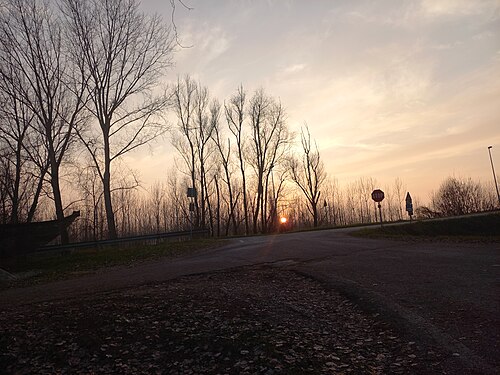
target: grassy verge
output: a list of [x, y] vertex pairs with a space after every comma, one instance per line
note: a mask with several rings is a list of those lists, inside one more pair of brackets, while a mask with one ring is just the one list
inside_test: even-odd
[[411, 239], [415, 240], [422, 239], [427, 239], [453, 241], [493, 242], [500, 241], [500, 213], [468, 217], [454, 218], [432, 221], [421, 221], [399, 225], [387, 225], [382, 228], [366, 228], [352, 233], [353, 236], [376, 238], [388, 238], [406, 240]]
[[213, 239], [196, 239], [189, 241], [168, 241], [153, 245], [114, 246], [110, 246], [99, 249], [84, 249], [71, 252], [44, 254], [45, 253], [32, 254], [25, 257], [2, 261], [1, 268], [17, 276], [18, 280], [0, 281], [0, 288], [29, 285], [41, 282], [61, 279], [92, 272], [102, 268], [120, 265], [130, 265], [142, 261], [163, 258], [173, 258], [220, 246], [224, 242]]

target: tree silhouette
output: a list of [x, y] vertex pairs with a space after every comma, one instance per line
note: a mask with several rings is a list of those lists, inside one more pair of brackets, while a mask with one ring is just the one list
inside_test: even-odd
[[103, 192], [109, 236], [114, 239], [117, 235], [114, 212], [112, 205], [111, 168], [112, 162], [127, 153], [147, 143], [165, 131], [165, 126], [156, 118], [168, 105], [168, 98], [164, 93], [156, 94], [154, 90], [166, 69], [171, 66], [174, 46], [174, 38], [159, 16], [149, 17], [140, 12], [138, 0], [61, 0], [62, 8], [67, 19], [67, 25], [74, 61], [89, 78], [86, 87], [90, 103], [87, 107], [99, 124], [99, 135], [91, 129], [79, 134], [97, 169], [103, 185]]
[[60, 169], [67, 151], [75, 140], [75, 129], [79, 125], [84, 102], [82, 84], [73, 85], [72, 79], [75, 78], [73, 68], [66, 58], [64, 41], [61, 22], [52, 12], [46, 3], [35, 0], [9, 0], [1, 14], [0, 28], [3, 36], [0, 40], [3, 76], [5, 80], [9, 73], [13, 95], [33, 113], [32, 128], [42, 137], [48, 160], [50, 181], [57, 219], [61, 222], [60, 232], [62, 243], [68, 242], [68, 234], [62, 222], [64, 215], [60, 183]]
[[290, 168], [291, 178], [303, 193], [307, 200], [308, 204], [308, 208], [313, 218], [313, 222], [314, 228], [318, 226], [319, 215], [318, 210], [318, 205], [321, 194], [320, 188], [326, 177], [324, 166], [322, 161], [316, 144], [314, 144], [314, 150], [311, 141], [311, 137], [307, 123], [301, 130], [301, 142], [303, 154], [300, 160], [293, 158], [290, 159]]

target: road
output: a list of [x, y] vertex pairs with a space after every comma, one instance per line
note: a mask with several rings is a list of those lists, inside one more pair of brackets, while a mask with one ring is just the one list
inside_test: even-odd
[[499, 300], [500, 245], [496, 243], [482, 244], [434, 242], [411, 242], [365, 239], [349, 236], [349, 229], [340, 229], [232, 239], [225, 246], [205, 253], [175, 260], [146, 262], [134, 267], [117, 267], [79, 278], [21, 289], [11, 289], [0, 293], [0, 308], [19, 304], [30, 303], [169, 280], [180, 276], [253, 265], [280, 267], [293, 270], [319, 281], [340, 292], [371, 313], [377, 313], [411, 336], [440, 346], [453, 353], [451, 357], [485, 373], [497, 373], [500, 367], [498, 342], [500, 337]]

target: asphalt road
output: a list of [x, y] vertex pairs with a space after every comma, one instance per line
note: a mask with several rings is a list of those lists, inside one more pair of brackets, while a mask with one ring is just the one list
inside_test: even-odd
[[500, 351], [498, 346], [500, 335], [500, 283], [500, 243], [480, 244], [432, 242], [411, 242], [363, 239], [349, 236], [346, 229], [320, 231], [232, 239], [226, 246], [198, 255], [171, 261], [154, 261], [131, 267], [119, 267], [102, 271], [94, 275], [27, 288], [6, 290], [0, 293], [0, 308], [20, 304], [38, 302], [168, 280], [180, 276], [259, 264], [295, 270], [337, 290], [371, 313], [376, 312], [410, 336], [438, 345], [450, 352], [450, 358], [461, 365], [487, 373], [498, 373], [500, 368]]

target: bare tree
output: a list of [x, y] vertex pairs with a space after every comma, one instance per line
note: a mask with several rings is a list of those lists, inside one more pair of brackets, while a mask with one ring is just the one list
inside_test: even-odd
[[[199, 174], [201, 190], [200, 198], [201, 206], [201, 225], [204, 229], [206, 225], [206, 217], [207, 209], [211, 218], [212, 216], [211, 207], [209, 198], [208, 177], [210, 165], [207, 161], [213, 153], [213, 148], [210, 147], [213, 133], [219, 122], [220, 114], [220, 103], [216, 100], [210, 101], [209, 93], [207, 87], [198, 86], [195, 109], [195, 136], [199, 170]], [[213, 219], [210, 220], [211, 228], [213, 225]]]
[[68, 242], [68, 235], [62, 223], [64, 215], [60, 183], [60, 168], [66, 153], [74, 140], [74, 130], [80, 120], [79, 115], [83, 107], [82, 85], [73, 86], [69, 79], [72, 75], [71, 67], [66, 58], [61, 23], [49, 8], [48, 4], [38, 0], [8, 0], [5, 11], [1, 13], [1, 45], [2, 67], [9, 66], [13, 71], [12, 83], [16, 83], [14, 90], [19, 100], [30, 109], [34, 116], [33, 127], [43, 138], [48, 156], [50, 181], [57, 219], [61, 222], [61, 239], [63, 243]]
[[[233, 233], [236, 233], [237, 227], [235, 213], [235, 207], [237, 203], [234, 198], [232, 178], [231, 165], [231, 142], [230, 138], [227, 138], [227, 145], [224, 139], [223, 141], [220, 123], [219, 120], [214, 128], [212, 136], [213, 141], [218, 151], [218, 157], [220, 161], [222, 169], [224, 172], [224, 178], [221, 180], [226, 184], [229, 197], [228, 206], [228, 222], [225, 231], [226, 236], [228, 236], [230, 224], [231, 223], [233, 227]], [[217, 196], [219, 197], [217, 200], [218, 204], [218, 211], [220, 214], [220, 194], [219, 186], [216, 179]], [[226, 107], [225, 106], [227, 112], [227, 105]]]
[[[173, 96], [174, 104], [174, 109], [177, 115], [178, 121], [177, 132], [173, 134], [172, 144], [177, 149], [184, 161], [189, 171], [190, 181], [190, 187], [197, 190], [197, 155], [194, 119], [195, 115], [196, 97], [197, 85], [189, 76], [185, 76], [183, 80], [179, 78], [175, 87]], [[194, 202], [196, 212], [195, 221], [195, 226], [199, 226], [199, 218], [198, 197], [195, 193]]]
[[289, 174], [285, 164], [280, 167], [282, 168], [276, 168], [271, 171], [270, 177], [270, 181], [268, 185], [268, 200], [269, 208], [266, 220], [267, 224], [267, 231], [277, 230], [278, 225], [278, 221], [279, 207], [282, 202], [285, 195], [285, 183], [287, 180]]
[[162, 183], [157, 180], [151, 187], [149, 192], [150, 196], [151, 206], [151, 211], [153, 212], [155, 221], [155, 231], [160, 234], [161, 216], [161, 212], [162, 208], [165, 198], [165, 189]]
[[401, 178], [397, 177], [394, 182], [394, 192], [396, 196], [397, 201], [399, 210], [398, 215], [399, 213], [399, 220], [403, 220], [403, 202], [405, 201], [406, 193], [406, 187], [403, 182]]
[[306, 197], [308, 204], [308, 208], [313, 218], [313, 226], [317, 228], [319, 218], [318, 205], [321, 194], [320, 188], [325, 180], [326, 176], [323, 163], [320, 158], [320, 154], [316, 144], [314, 144], [314, 150], [311, 141], [311, 137], [307, 123], [301, 130], [301, 142], [303, 153], [302, 157], [300, 161], [295, 158], [291, 158], [290, 167], [291, 177]]
[[230, 130], [234, 137], [235, 137], [239, 163], [239, 165], [242, 181], [243, 203], [245, 230], [245, 234], [249, 235], [249, 219], [247, 189], [245, 166], [244, 150], [245, 146], [244, 139], [245, 134], [243, 129], [246, 113], [246, 94], [242, 86], [240, 86], [237, 91], [224, 106], [227, 123]]
[[89, 78], [86, 89], [90, 101], [89, 110], [97, 120], [100, 134], [90, 131], [80, 134], [80, 138], [91, 155], [102, 182], [109, 238], [117, 237], [115, 218], [112, 204], [111, 169], [112, 162], [129, 152], [149, 142], [167, 130], [157, 117], [164, 110], [168, 103], [168, 97], [163, 93], [155, 94], [154, 90], [166, 69], [171, 66], [174, 46], [174, 37], [158, 15], [149, 17], [140, 12], [138, 0], [61, 0], [63, 10], [68, 22], [69, 37], [72, 42], [73, 59]]
[[[209, 181], [208, 176], [210, 167], [208, 160], [214, 151], [211, 146], [214, 129], [218, 126], [220, 114], [220, 105], [217, 100], [210, 100], [209, 90], [200, 83], [196, 83], [187, 75], [181, 82], [179, 78], [174, 91], [174, 106], [178, 119], [178, 125], [173, 138], [173, 145], [179, 152], [189, 171], [191, 187], [196, 189], [197, 194], [194, 198], [195, 208], [195, 226], [205, 227], [207, 223], [206, 217], [207, 213], [211, 217], [211, 207], [208, 192]], [[214, 222], [210, 221], [211, 227]]]
[[12, 65], [5, 63], [9, 56], [3, 56], [2, 63], [0, 67], [0, 138], [2, 153], [2, 162], [3, 172], [1, 182], [5, 196], [8, 197], [10, 209], [9, 220], [12, 223], [18, 223], [20, 214], [20, 206], [22, 203], [24, 193], [22, 190], [23, 180], [26, 178], [29, 161], [25, 148], [31, 125], [34, 116], [27, 106], [18, 98], [18, 93], [16, 81], [20, 78], [16, 75]]
[[0, 224], [6, 224], [10, 218], [11, 214], [9, 205], [10, 201], [9, 196], [8, 186], [6, 182], [10, 174], [8, 170], [8, 163], [5, 162], [7, 159], [6, 153], [3, 151], [3, 147], [0, 147]]
[[86, 240], [97, 240], [101, 238], [102, 234], [100, 228], [101, 217], [100, 212], [102, 208], [102, 184], [95, 166], [90, 165], [78, 170], [75, 179], [77, 183], [76, 189], [78, 189], [79, 193], [83, 200], [85, 209], [82, 219], [86, 224], [83, 230], [83, 238]]
[[278, 163], [282, 161], [287, 147], [290, 143], [291, 137], [285, 122], [285, 112], [283, 106], [273, 98], [267, 95], [260, 89], [255, 92], [250, 101], [248, 110], [248, 114], [250, 122], [251, 134], [250, 151], [248, 155], [248, 160], [254, 169], [256, 180], [257, 189], [254, 209], [253, 212], [253, 230], [255, 234], [258, 230], [258, 221], [260, 213], [261, 230], [265, 231], [267, 214], [268, 190], [271, 173]]

